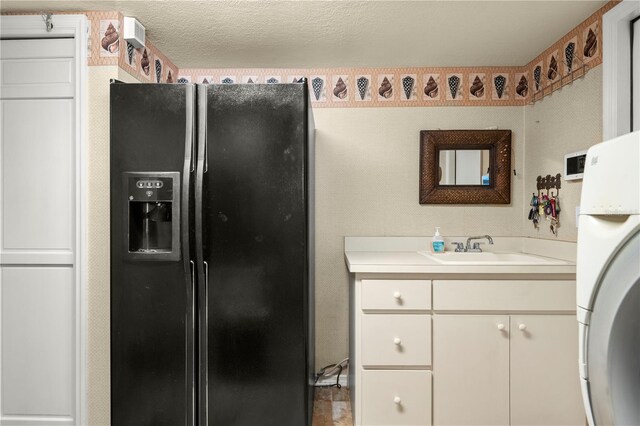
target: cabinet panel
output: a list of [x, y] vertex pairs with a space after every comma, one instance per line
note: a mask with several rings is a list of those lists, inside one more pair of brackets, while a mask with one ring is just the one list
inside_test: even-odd
[[430, 280], [363, 280], [362, 285], [362, 309], [365, 310], [429, 310], [431, 307], [431, 284]]
[[511, 383], [511, 425], [585, 425], [585, 419], [580, 390], [579, 376], [577, 370], [578, 348], [578, 325], [574, 315], [522, 315], [511, 317], [511, 369], [510, 373]]
[[24, 40], [2, 40], [0, 43], [2, 54], [0, 77], [0, 95], [2, 99], [19, 98], [73, 98], [75, 90], [74, 60], [75, 44], [74, 39]]
[[431, 371], [378, 371], [364, 370], [362, 374], [362, 419], [361, 424], [368, 426], [404, 426], [408, 425], [423, 426], [431, 425]]
[[433, 319], [433, 345], [434, 397], [433, 401], [434, 425], [509, 425], [509, 317], [488, 315], [455, 315], [443, 316], [435, 315]]
[[75, 90], [74, 83], [74, 58], [60, 58], [58, 59], [27, 59], [5, 60], [0, 61], [2, 81], [1, 80], [2, 95], [3, 99], [18, 98], [72, 98]]
[[560, 281], [556, 280], [544, 281], [516, 280], [489, 280], [485, 281], [469, 280], [433, 280], [433, 305], [435, 311], [575, 311], [575, 281]]
[[73, 99], [59, 99], [51, 100], [34, 99], [2, 101], [2, 127], [0, 141], [2, 146], [1, 177], [3, 183], [2, 200], [2, 251], [19, 251], [26, 259], [13, 259], [16, 264], [26, 260], [29, 251], [54, 250], [72, 251], [73, 247], [74, 204], [75, 199], [74, 186], [75, 175], [74, 104]]
[[382, 315], [364, 314], [361, 321], [362, 325], [362, 366], [426, 366], [431, 365], [431, 317], [427, 315], [412, 314], [394, 315]]
[[73, 416], [75, 408], [75, 317], [75, 299], [73, 273], [73, 267], [3, 267], [0, 277], [2, 372], [1, 382], [2, 390], [2, 416], [8, 416]]

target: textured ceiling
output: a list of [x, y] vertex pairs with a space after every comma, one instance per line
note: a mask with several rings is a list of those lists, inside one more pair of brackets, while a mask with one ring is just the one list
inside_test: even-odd
[[607, 2], [605, 1], [357, 1], [276, 1], [272, 0], [248, 1], [157, 0], [153, 1], [15, 1], [1, 0], [1, 11], [82, 10], [116, 10], [139, 19], [147, 29], [147, 37], [180, 68], [359, 67], [524, 65]]

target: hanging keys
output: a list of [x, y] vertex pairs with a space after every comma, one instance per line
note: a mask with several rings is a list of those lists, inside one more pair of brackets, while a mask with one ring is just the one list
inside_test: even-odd
[[[537, 185], [538, 193], [532, 193], [532, 197], [530, 201], [531, 208], [528, 214], [528, 219], [532, 221], [536, 229], [539, 229], [539, 224], [542, 219], [549, 221], [549, 228], [552, 234], [557, 236], [560, 224], [559, 219], [561, 208], [558, 196], [561, 185], [561, 173], [554, 176], [548, 175], [546, 177], [538, 176], [537, 181]], [[546, 189], [546, 193], [540, 193]]]
[[556, 199], [554, 198], [552, 198], [549, 202], [550, 213], [553, 218], [556, 218], [557, 216], [556, 203]]

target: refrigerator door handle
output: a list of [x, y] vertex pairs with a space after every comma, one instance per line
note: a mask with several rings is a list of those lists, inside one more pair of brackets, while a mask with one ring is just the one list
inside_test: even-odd
[[[203, 191], [204, 189], [203, 176], [206, 166], [206, 144], [207, 122], [207, 85], [197, 85], [198, 111], [198, 138], [196, 171], [195, 194], [195, 241], [196, 259], [198, 263], [198, 270], [204, 261], [203, 244]], [[198, 273], [199, 277], [205, 271], [199, 271]]]
[[196, 398], [198, 394], [197, 390], [198, 382], [198, 377], [196, 371], [197, 366], [195, 362], [197, 354], [195, 345], [196, 315], [195, 311], [196, 305], [196, 295], [195, 291], [196, 281], [196, 266], [194, 261], [190, 259], [190, 266], [191, 286], [187, 293], [190, 294], [190, 302], [191, 308], [188, 313], [187, 336], [187, 355], [189, 359], [187, 371], [191, 373], [191, 402], [190, 411], [186, 420], [186, 425], [194, 426], [198, 423], [197, 416], [196, 407], [198, 403]]
[[207, 302], [207, 290], [208, 266], [205, 261], [203, 243], [204, 236], [203, 217], [204, 213], [203, 209], [204, 173], [206, 165], [207, 104], [207, 85], [197, 85], [198, 111], [198, 133], [195, 193], [195, 243], [197, 274], [197, 307], [198, 353], [198, 364], [199, 368], [197, 397], [198, 401], [198, 425], [208, 425], [208, 369], [207, 350], [208, 346], [207, 337], [207, 316], [206, 312]]
[[194, 160], [193, 150], [194, 146], [194, 128], [195, 118], [194, 114], [195, 104], [195, 87], [186, 85], [186, 102], [184, 162], [183, 166], [181, 212], [181, 225], [182, 253], [184, 264], [186, 287], [186, 297], [189, 302], [187, 306], [185, 322], [186, 342], [185, 352], [186, 362], [186, 391], [192, 390], [187, 403], [187, 410], [185, 421], [186, 425], [194, 425], [196, 421], [196, 395], [195, 358], [195, 338], [194, 334], [195, 326], [195, 262], [191, 259], [190, 246], [190, 214], [191, 182]]
[[181, 219], [181, 229], [182, 249], [185, 273], [190, 272], [190, 267], [189, 262], [191, 258], [189, 248], [189, 226], [190, 216], [189, 212], [191, 188], [191, 175], [193, 162], [194, 136], [194, 110], [195, 102], [193, 86], [185, 86], [186, 95], [185, 139], [184, 160], [182, 182]]
[[208, 146], [208, 139], [206, 135], [205, 134], [204, 141], [204, 173], [207, 173], [208, 171], [208, 156], [207, 152]]
[[195, 135], [192, 135], [192, 141], [191, 146], [192, 144], [191, 151], [191, 166], [190, 171], [191, 173], [195, 172], [197, 154], [196, 150]]

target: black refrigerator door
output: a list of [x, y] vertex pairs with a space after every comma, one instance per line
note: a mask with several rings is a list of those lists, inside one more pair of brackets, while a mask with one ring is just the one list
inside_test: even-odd
[[211, 85], [198, 87], [199, 127], [198, 182], [196, 186], [196, 249], [199, 267], [201, 386], [200, 424], [219, 426], [301, 426], [308, 425], [311, 411], [308, 362], [309, 318], [306, 176], [307, 138], [307, 84], [277, 85]]
[[195, 85], [111, 84], [111, 213], [111, 421], [114, 426], [172, 425], [193, 425], [195, 408], [194, 339], [194, 286], [189, 241], [192, 170], [196, 167], [192, 160], [195, 99]]

